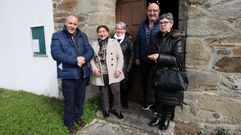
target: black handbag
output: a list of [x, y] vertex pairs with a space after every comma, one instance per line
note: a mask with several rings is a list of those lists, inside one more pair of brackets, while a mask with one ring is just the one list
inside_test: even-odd
[[177, 68], [165, 68], [161, 67], [157, 69], [155, 73], [154, 71], [153, 78], [153, 88], [158, 89], [168, 90], [173, 91], [185, 91], [187, 89], [188, 83], [188, 79], [186, 73], [186, 71], [180, 70]]

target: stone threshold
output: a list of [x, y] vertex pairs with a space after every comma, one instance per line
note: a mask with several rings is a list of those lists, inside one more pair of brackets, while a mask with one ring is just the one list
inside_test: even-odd
[[152, 135], [174, 135], [174, 129], [175, 123], [173, 122], [171, 122], [168, 129], [164, 131], [159, 130], [158, 127], [152, 127], [148, 126], [148, 123], [153, 119], [154, 115], [150, 110], [146, 111], [142, 110], [140, 105], [136, 103], [131, 102], [129, 103], [129, 107], [128, 109], [124, 109], [122, 110], [124, 117], [124, 119], [119, 119], [114, 115], [110, 113], [110, 117], [104, 119], [102, 115], [102, 112], [100, 111], [97, 112], [97, 118], [111, 123], [120, 125], [125, 126], [130, 128], [134, 128], [136, 130], [141, 130], [146, 133]]

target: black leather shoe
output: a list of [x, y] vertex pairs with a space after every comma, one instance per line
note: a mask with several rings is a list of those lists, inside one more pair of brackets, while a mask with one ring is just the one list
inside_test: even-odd
[[109, 117], [109, 111], [104, 111], [102, 112], [103, 114], [104, 119], [105, 118]]
[[157, 116], [157, 117], [154, 118], [148, 125], [152, 127], [155, 126], [159, 125], [161, 122], [161, 118]]
[[170, 122], [171, 119], [169, 118], [165, 118], [165, 116], [161, 122], [159, 129], [161, 130], [165, 130], [168, 129]]
[[129, 105], [128, 107], [128, 104], [124, 104], [121, 106], [125, 109], [128, 109]]
[[124, 118], [123, 114], [120, 112], [112, 111], [112, 112], [117, 118], [122, 119]]
[[81, 127], [84, 127], [86, 124], [86, 122], [85, 122], [81, 119], [78, 121], [75, 122]]
[[69, 127], [68, 129], [69, 133], [75, 133], [77, 131], [75, 127]]

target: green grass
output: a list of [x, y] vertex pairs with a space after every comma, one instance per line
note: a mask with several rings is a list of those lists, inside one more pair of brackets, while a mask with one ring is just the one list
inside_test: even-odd
[[[41, 96], [36, 95], [29, 93], [21, 91], [14, 91], [2, 89], [0, 87], [0, 135], [64, 135], [69, 134], [66, 127], [63, 124], [63, 100]], [[93, 98], [85, 103], [85, 107], [83, 119], [88, 123], [92, 121], [96, 117], [96, 113], [99, 108], [99, 103], [98, 98]]]

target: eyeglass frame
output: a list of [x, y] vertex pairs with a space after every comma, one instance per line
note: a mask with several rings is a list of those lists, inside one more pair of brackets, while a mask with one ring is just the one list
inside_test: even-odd
[[171, 21], [165, 21], [161, 22], [160, 20], [160, 26], [161, 24], [165, 24], [165, 25], [169, 23], [171, 23]]

